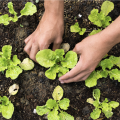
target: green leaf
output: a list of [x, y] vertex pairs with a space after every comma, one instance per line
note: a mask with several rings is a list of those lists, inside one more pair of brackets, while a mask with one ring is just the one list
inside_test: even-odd
[[75, 52], [71, 51], [67, 52], [67, 54], [65, 56], [64, 62], [63, 60], [61, 63], [63, 67], [72, 68], [76, 65], [78, 60], [77, 55]]
[[58, 120], [74, 120], [74, 117], [69, 114], [66, 112], [61, 111], [61, 113], [59, 113], [59, 114], [60, 119]]
[[13, 7], [13, 3], [11, 2], [8, 3], [9, 12], [12, 14], [16, 15], [17, 14], [14, 9]]
[[11, 54], [12, 46], [8, 45], [4, 45], [2, 48], [3, 55], [1, 56], [4, 57], [7, 59], [10, 59], [11, 58]]
[[114, 108], [114, 109], [119, 106], [119, 103], [115, 101], [110, 101], [112, 102], [109, 102], [110, 107]]
[[37, 9], [35, 5], [31, 2], [27, 2], [25, 5], [25, 7], [20, 11], [21, 15], [32, 15], [37, 12]]
[[104, 1], [101, 7], [101, 11], [103, 12], [106, 17], [110, 11], [111, 12], [114, 8], [114, 6], [113, 2], [108, 1]]
[[105, 20], [103, 21], [102, 22], [103, 25], [101, 26], [104, 28], [110, 25], [110, 21], [112, 20], [110, 16], [105, 16]]
[[92, 87], [97, 85], [97, 80], [100, 78], [102, 78], [102, 74], [101, 76], [100, 72], [93, 71], [90, 75], [85, 81], [85, 85], [88, 87]]
[[45, 49], [40, 51], [36, 54], [36, 59], [38, 63], [42, 66], [47, 67], [45, 68], [51, 67], [55, 64], [56, 56], [55, 52], [49, 49]]
[[25, 58], [19, 65], [22, 69], [27, 70], [32, 70], [34, 67], [34, 62], [28, 58]]
[[56, 110], [51, 111], [49, 112], [47, 117], [48, 119], [49, 120], [59, 120], [58, 111]]
[[54, 99], [55, 100], [60, 100], [63, 96], [63, 89], [59, 86], [57, 86], [54, 90], [52, 96]]
[[96, 119], [100, 117], [101, 110], [97, 108], [98, 109], [94, 109], [92, 113], [91, 112], [90, 116], [92, 119]]
[[73, 32], [78, 32], [82, 29], [79, 27], [79, 25], [77, 21], [75, 24], [70, 26], [70, 31]]
[[18, 59], [17, 55], [15, 55], [13, 56], [13, 60], [14, 66], [15, 66], [21, 63], [22, 62]]
[[66, 110], [68, 109], [70, 101], [68, 98], [63, 98], [63, 99], [59, 101], [59, 105], [61, 109]]
[[100, 64], [100, 65], [105, 72], [106, 68], [111, 69], [113, 66], [114, 65], [110, 59], [105, 59], [101, 61]]
[[1, 99], [2, 103], [2, 105], [6, 105], [5, 106], [9, 104], [9, 99], [5, 96], [4, 95]]
[[81, 35], [83, 35], [85, 33], [86, 29], [87, 28], [82, 28], [82, 30], [78, 33]]
[[95, 108], [99, 108], [100, 102], [99, 104], [99, 100], [95, 100], [93, 103], [93, 105]]
[[19, 66], [15, 66], [13, 67], [9, 67], [6, 71], [6, 75], [7, 79], [9, 77], [12, 79], [16, 79], [21, 72], [22, 74], [22, 70]]
[[54, 65], [54, 66], [48, 69], [45, 73], [46, 77], [50, 79], [55, 80], [56, 76], [56, 73], [60, 72], [59, 71], [59, 66], [58, 65]]
[[104, 15], [101, 11], [101, 13], [98, 13], [98, 9], [94, 9], [90, 12], [92, 13], [88, 16], [88, 18], [91, 22], [99, 27], [103, 26], [102, 25], [101, 19], [102, 21], [104, 19]]
[[98, 33], [102, 30], [100, 29], [96, 30], [94, 30], [89, 34], [90, 35], [88, 36], [93, 35]]
[[109, 75], [112, 80], [114, 77], [114, 80], [118, 80], [119, 83], [120, 81], [120, 69], [119, 71], [116, 67], [116, 69], [111, 69], [113, 70], [109, 71]]
[[0, 72], [5, 70], [6, 68], [7, 70], [7, 66], [9, 62], [6, 58], [0, 58]]
[[12, 103], [10, 103], [10, 104], [6, 106], [2, 105], [2, 116], [7, 119], [10, 119], [11, 118], [14, 111], [14, 107]]
[[2, 105], [0, 103], [0, 114], [2, 111]]
[[47, 100], [46, 104], [47, 108], [52, 109], [57, 106], [57, 104], [55, 100], [51, 99], [50, 99], [48, 100]]
[[63, 56], [65, 53], [63, 49], [57, 49], [55, 50], [56, 56], [56, 62], [59, 62], [63, 60]]
[[58, 77], [60, 77], [70, 71], [69, 70], [69, 69], [65, 67], [60, 66], [59, 68], [59, 72]]
[[109, 118], [113, 115], [113, 112], [111, 111], [102, 111], [108, 119]]
[[3, 14], [5, 15], [0, 16], [0, 24], [3, 23], [1, 24], [8, 25], [9, 23], [10, 20], [11, 22], [11, 17], [8, 16], [8, 14]]
[[100, 90], [98, 89], [94, 89], [93, 91], [93, 95], [94, 99], [98, 100], [99, 102], [100, 96]]
[[37, 114], [41, 116], [51, 111], [45, 106], [37, 106], [36, 109]]

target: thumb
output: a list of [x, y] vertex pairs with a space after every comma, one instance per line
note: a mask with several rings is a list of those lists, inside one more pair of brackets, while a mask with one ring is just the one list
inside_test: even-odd
[[73, 50], [73, 52], [75, 52], [80, 55], [82, 52], [82, 47], [80, 43], [81, 43], [81, 42], [77, 44], [76, 44]]

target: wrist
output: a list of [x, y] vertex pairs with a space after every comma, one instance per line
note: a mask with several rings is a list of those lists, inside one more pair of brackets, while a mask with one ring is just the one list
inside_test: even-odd
[[101, 36], [103, 41], [108, 44], [112, 46], [113, 46], [120, 42], [120, 15], [116, 20], [111, 23], [107, 28], [100, 32], [100, 36]]
[[63, 17], [64, 15], [64, 0], [45, 0], [44, 5], [45, 11], [47, 14], [51, 14], [55, 16], [59, 16]]

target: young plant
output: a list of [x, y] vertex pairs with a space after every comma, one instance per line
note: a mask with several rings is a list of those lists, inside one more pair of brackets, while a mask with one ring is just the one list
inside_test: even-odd
[[14, 105], [10, 102], [12, 101], [8, 101], [10, 100], [5, 96], [1, 97], [0, 95], [0, 113], [2, 113], [2, 116], [7, 119], [10, 119], [11, 118], [14, 111]]
[[67, 110], [69, 106], [70, 100], [67, 98], [60, 99], [63, 97], [63, 89], [59, 86], [57, 86], [54, 90], [52, 95], [53, 99], [48, 99], [45, 105], [43, 106], [38, 106], [36, 107], [36, 111], [38, 115], [43, 116], [44, 114], [48, 114], [47, 116], [48, 120], [74, 120], [74, 117], [69, 114], [68, 113], [63, 111], [63, 110]]
[[53, 51], [49, 49], [47, 49], [39, 51], [36, 55], [36, 59], [38, 63], [42, 66], [47, 67], [45, 68], [49, 68], [45, 73], [46, 77], [48, 77], [50, 79], [54, 80], [56, 77], [56, 73], [58, 73], [58, 77], [59, 77], [65, 74], [69, 71], [69, 68], [73, 68], [77, 63], [77, 54], [75, 52], [71, 51], [67, 52], [64, 59], [63, 55], [65, 54], [63, 49], [57, 49], [54, 51]]
[[70, 26], [70, 32], [80, 33], [79, 34], [79, 35], [83, 35], [85, 33], [86, 29], [87, 28], [80, 28], [78, 22], [74, 23], [76, 24]]
[[[114, 9], [114, 5], [113, 2], [108, 1], [104, 1], [101, 7], [101, 10], [99, 14], [98, 10], [99, 11], [98, 9], [94, 9], [92, 10], [90, 16], [89, 14], [88, 18], [93, 24], [98, 26], [99, 27], [104, 28], [108, 26], [109, 24], [110, 26], [110, 21], [112, 21], [111, 17], [107, 15]], [[89, 34], [91, 35], [95, 34], [101, 31], [103, 29], [97, 29], [99, 30], [94, 30], [94, 32], [92, 31], [93, 32]]]
[[37, 13], [37, 8], [36, 7], [33, 3], [29, 2], [26, 3], [24, 8], [20, 11], [21, 15], [19, 16], [17, 16], [17, 14], [14, 9], [13, 7], [13, 3], [11, 2], [8, 3], [9, 13], [14, 15], [14, 17], [9, 16], [8, 14], [3, 14], [5, 15], [0, 16], [0, 24], [8, 25], [10, 21], [16, 22], [16, 20], [17, 22], [19, 18], [25, 15], [27, 16], [28, 15], [33, 15], [36, 11]]
[[[22, 61], [25, 61], [21, 63], [21, 62], [17, 57], [17, 55], [13, 55], [12, 61], [11, 58], [12, 46], [8, 45], [6, 45], [2, 47], [2, 52], [0, 52], [0, 72], [2, 72], [6, 70], [6, 75], [7, 79], [9, 77], [12, 79], [16, 79], [21, 72], [22, 74], [22, 69], [26, 70], [30, 70], [34, 67], [34, 63], [30, 60], [27, 58], [24, 60]], [[20, 66], [22, 67], [19, 67]]]
[[120, 57], [110, 56], [110, 57], [105, 59], [100, 62], [98, 66], [99, 66], [103, 69], [101, 70], [93, 71], [90, 75], [85, 81], [85, 85], [88, 87], [92, 87], [97, 85], [97, 80], [100, 78], [104, 77], [105, 79], [109, 74], [109, 76], [112, 80], [115, 79], [113, 80], [118, 80], [119, 83], [120, 81], [120, 70], [116, 69], [118, 68], [112, 69], [113, 66], [116, 66], [120, 68]]
[[6, 45], [2, 47], [2, 52], [0, 52], [0, 72], [4, 71], [5, 69], [6, 71], [6, 75], [7, 79], [9, 77], [12, 79], [16, 79], [21, 72], [22, 74], [22, 69], [17, 65], [21, 63], [21, 62], [17, 57], [17, 55], [14, 55], [12, 61], [11, 58], [11, 54], [12, 46], [8, 45]]
[[93, 98], [89, 98], [87, 100], [88, 103], [93, 104], [93, 105], [95, 108], [91, 114], [90, 115], [91, 118], [93, 119], [97, 119], [101, 116], [100, 115], [102, 111], [108, 119], [109, 118], [113, 115], [112, 108], [114, 108], [114, 109], [119, 106], [119, 103], [115, 101], [110, 101], [110, 103], [106, 97], [105, 100], [102, 102], [99, 101], [100, 97], [100, 90], [98, 89], [94, 89], [93, 92], [93, 97], [95, 100], [91, 99]]

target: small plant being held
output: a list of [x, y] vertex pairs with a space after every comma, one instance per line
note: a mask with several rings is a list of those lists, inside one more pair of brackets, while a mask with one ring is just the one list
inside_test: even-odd
[[40, 51], [36, 54], [36, 59], [38, 63], [42, 66], [47, 67], [45, 68], [49, 68], [45, 73], [46, 77], [48, 77], [50, 79], [54, 80], [56, 78], [56, 74], [58, 73], [58, 77], [60, 77], [65, 74], [69, 71], [69, 68], [73, 68], [77, 63], [78, 57], [77, 59], [77, 55], [76, 53], [72, 51], [68, 51], [65, 56], [65, 59], [63, 55], [65, 54], [64, 50], [62, 49], [57, 49], [54, 51], [53, 51], [49, 49], [45, 49]]
[[66, 112], [63, 111], [66, 110], [67, 110], [69, 106], [70, 100], [67, 98], [60, 99], [63, 97], [63, 89], [59, 86], [57, 86], [54, 90], [52, 95], [54, 99], [48, 99], [45, 105], [43, 106], [38, 106], [36, 107], [36, 111], [38, 115], [43, 116], [44, 114], [48, 114], [47, 116], [48, 120], [74, 120], [74, 117], [69, 114]]
[[89, 98], [87, 100], [88, 103], [93, 104], [93, 105], [95, 108], [91, 114], [90, 115], [91, 118], [93, 119], [97, 119], [101, 116], [100, 115], [102, 111], [108, 119], [109, 118], [113, 115], [112, 108], [114, 108], [114, 109], [119, 106], [119, 103], [115, 101], [110, 101], [110, 103], [106, 97], [105, 100], [102, 102], [99, 101], [100, 97], [100, 90], [98, 89], [94, 89], [93, 92], [93, 97], [95, 100], [91, 99], [93, 98]]
[[36, 11], [37, 13], [37, 8], [36, 7], [33, 3], [29, 2], [26, 3], [24, 8], [20, 11], [21, 15], [19, 16], [17, 16], [17, 14], [14, 9], [13, 7], [13, 3], [11, 2], [8, 3], [9, 13], [14, 15], [14, 17], [12, 17], [7, 14], [1, 15], [0, 18], [0, 24], [8, 25], [10, 21], [17, 22], [15, 21], [19, 21], [17, 20], [24, 15], [28, 16], [26, 15], [33, 15]]
[[93, 24], [99, 26], [97, 27], [101, 27], [101, 29], [95, 30], [94, 29], [94, 33], [93, 31], [88, 35], [92, 35], [97, 33], [101, 31], [103, 27], [104, 28], [106, 28], [109, 24], [110, 26], [110, 21], [112, 21], [111, 17], [107, 15], [114, 9], [114, 3], [109, 1], [104, 1], [101, 7], [101, 9], [100, 13], [99, 13], [98, 9], [94, 9], [92, 10], [90, 16], [89, 14], [88, 18]]
[[78, 22], [74, 23], [76, 24], [70, 26], [70, 32], [80, 33], [79, 34], [79, 35], [83, 35], [85, 33], [86, 29], [87, 28], [80, 28]]
[[2, 113], [2, 116], [7, 119], [10, 119], [12, 117], [14, 110], [14, 106], [11, 102], [11, 100], [10, 102], [7, 96], [5, 96], [1, 97], [0, 95], [0, 113]]

